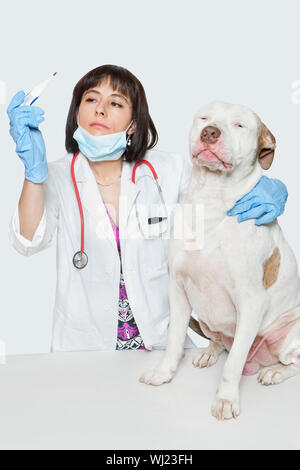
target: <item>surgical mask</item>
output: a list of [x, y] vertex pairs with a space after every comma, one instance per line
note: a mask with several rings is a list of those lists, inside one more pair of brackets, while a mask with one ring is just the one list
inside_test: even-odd
[[76, 130], [73, 135], [73, 137], [77, 142], [80, 150], [89, 160], [94, 162], [103, 161], [116, 160], [120, 158], [124, 152], [127, 146], [126, 133], [133, 121], [132, 120], [126, 130], [121, 132], [97, 136], [92, 135], [80, 126]]

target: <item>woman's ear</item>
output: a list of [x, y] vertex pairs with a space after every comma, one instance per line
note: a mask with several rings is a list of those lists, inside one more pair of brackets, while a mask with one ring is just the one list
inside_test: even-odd
[[136, 123], [134, 120], [127, 132], [128, 135], [131, 135], [135, 132], [136, 128]]

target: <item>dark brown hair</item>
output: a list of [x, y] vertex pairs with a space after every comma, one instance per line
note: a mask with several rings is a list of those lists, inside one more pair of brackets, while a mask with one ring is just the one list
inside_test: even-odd
[[73, 91], [72, 101], [69, 110], [66, 125], [66, 134], [65, 145], [67, 152], [75, 154], [78, 150], [78, 145], [73, 135], [77, 127], [76, 114], [80, 104], [83, 93], [87, 90], [100, 84], [103, 79], [109, 79], [111, 87], [130, 98], [132, 105], [132, 118], [136, 124], [135, 132], [131, 136], [131, 145], [127, 147], [123, 155], [127, 161], [133, 161], [137, 162], [143, 159], [147, 150], [153, 148], [156, 144], [158, 140], [158, 135], [156, 129], [149, 113], [148, 105], [144, 89], [139, 80], [129, 71], [123, 67], [112, 65], [102, 65], [92, 70], [82, 77], [76, 85]]

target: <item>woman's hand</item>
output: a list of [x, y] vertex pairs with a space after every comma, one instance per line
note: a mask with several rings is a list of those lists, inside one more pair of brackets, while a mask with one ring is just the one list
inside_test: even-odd
[[233, 208], [230, 209], [226, 214], [230, 216], [239, 214], [238, 219], [238, 223], [253, 218], [255, 219], [255, 225], [268, 224], [273, 221], [284, 212], [285, 205], [288, 195], [286, 186], [279, 179], [272, 179], [265, 176], [262, 176], [254, 188], [247, 194], [244, 197], [237, 201]]
[[41, 108], [34, 106], [20, 106], [23, 102], [26, 95], [23, 91], [19, 91], [12, 99], [7, 109], [7, 113], [10, 120], [10, 134], [16, 144], [16, 152], [25, 165], [25, 178], [35, 183], [41, 183], [48, 178], [48, 169], [46, 157], [46, 150], [44, 140], [41, 132], [38, 128], [39, 124], [44, 121], [44, 112]]

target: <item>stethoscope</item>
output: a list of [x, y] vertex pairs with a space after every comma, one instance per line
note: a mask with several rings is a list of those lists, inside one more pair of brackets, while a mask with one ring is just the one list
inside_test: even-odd
[[[88, 257], [84, 250], [84, 219], [81, 201], [75, 177], [74, 167], [76, 159], [80, 151], [78, 150], [76, 154], [74, 154], [71, 164], [71, 175], [79, 209], [81, 224], [81, 246], [80, 251], [76, 252], [73, 257], [73, 264], [77, 269], [81, 269], [85, 268], [88, 262]], [[156, 217], [148, 218], [148, 224], [155, 224], [167, 219], [168, 217], [166, 205], [163, 196], [162, 190], [160, 185], [158, 181], [158, 177], [156, 172], [154, 168], [150, 162], [146, 160], [141, 161], [136, 163], [132, 171], [132, 175], [131, 180], [135, 185], [136, 179], [136, 171], [139, 166], [145, 163], [150, 169], [157, 187], [162, 205], [164, 207], [165, 217]], [[137, 205], [135, 205], [136, 215], [140, 232], [145, 236], [140, 223]]]

